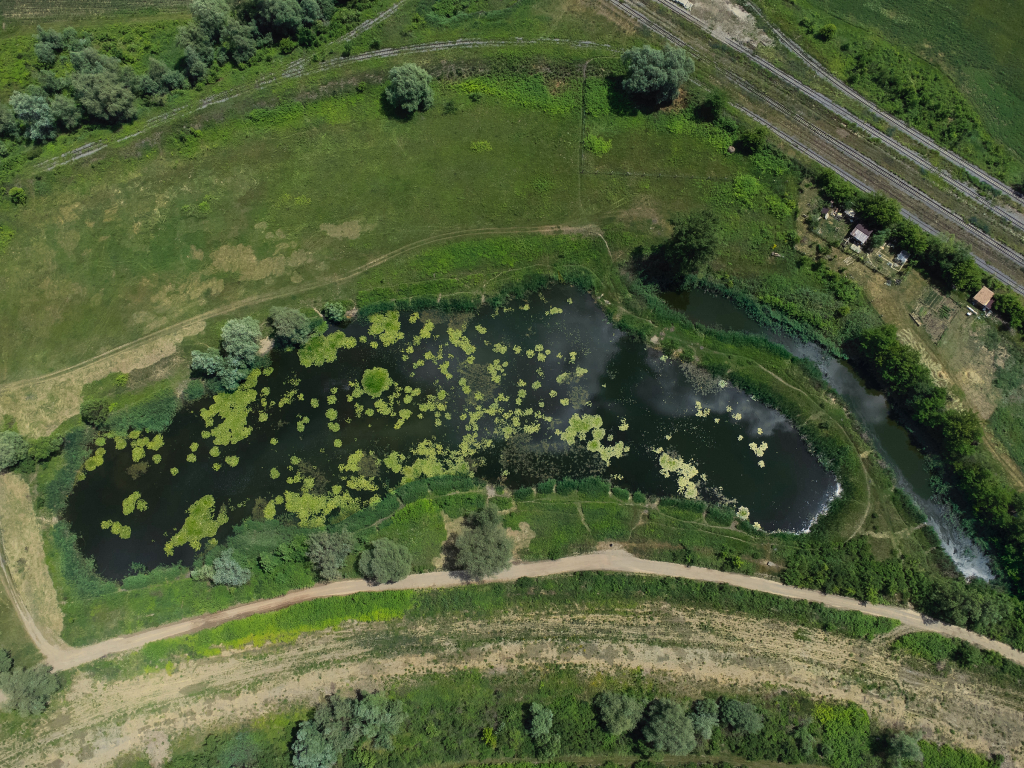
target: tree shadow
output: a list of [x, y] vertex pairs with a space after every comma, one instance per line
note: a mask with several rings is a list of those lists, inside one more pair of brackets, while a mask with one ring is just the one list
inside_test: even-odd
[[652, 248], [636, 247], [630, 252], [630, 262], [632, 270], [644, 283], [655, 285], [661, 291], [676, 291], [680, 289], [686, 276], [681, 274], [678, 266], [670, 260], [669, 255], [668, 240]]
[[658, 112], [664, 105], [648, 99], [640, 98], [626, 92], [622, 86], [624, 76], [618, 75], [605, 76], [607, 88], [607, 97], [609, 108], [612, 114], [618, 117], [631, 117], [641, 115], [650, 115]]
[[417, 112], [410, 112], [402, 108], [396, 107], [389, 103], [384, 93], [380, 94], [379, 103], [381, 112], [385, 117], [402, 122], [411, 122], [414, 118]]

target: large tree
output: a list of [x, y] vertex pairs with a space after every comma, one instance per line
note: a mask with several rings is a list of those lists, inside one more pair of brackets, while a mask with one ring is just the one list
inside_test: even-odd
[[621, 58], [629, 70], [622, 87], [631, 94], [652, 100], [657, 103], [671, 102], [675, 97], [680, 85], [692, 75], [694, 70], [694, 62], [683, 50], [671, 46], [664, 49], [656, 49], [646, 45], [627, 50]]
[[29, 452], [29, 448], [27, 442], [22, 435], [13, 431], [4, 431], [0, 433], [0, 472], [16, 465], [26, 458]]
[[342, 570], [348, 556], [352, 551], [356, 542], [354, 535], [344, 528], [340, 532], [317, 531], [311, 534], [306, 540], [308, 558], [314, 570], [322, 581], [330, 581], [342, 578]]
[[696, 740], [692, 724], [681, 704], [667, 700], [655, 699], [648, 707], [642, 732], [643, 737], [654, 750], [675, 755], [685, 755], [693, 751], [696, 746]]
[[301, 346], [308, 340], [313, 330], [313, 320], [305, 315], [299, 310], [292, 307], [273, 307], [270, 312], [270, 317], [276, 336], [295, 346]]
[[715, 212], [708, 210], [693, 211], [682, 218], [674, 221], [675, 228], [673, 234], [666, 247], [666, 258], [682, 274], [698, 273], [714, 258], [721, 243], [721, 226], [719, 217]]
[[407, 548], [387, 539], [378, 539], [370, 544], [368, 548], [360, 556], [358, 566], [360, 573], [368, 580], [377, 584], [393, 583], [405, 578], [411, 571], [411, 554]]
[[413, 63], [407, 63], [391, 69], [389, 73], [389, 81], [385, 89], [385, 98], [393, 108], [413, 113], [418, 110], [427, 110], [433, 105], [433, 94], [430, 86], [431, 76], [421, 67]]
[[479, 579], [495, 574], [508, 568], [510, 564], [513, 551], [513, 543], [501, 521], [500, 513], [488, 503], [483, 509], [468, 517], [466, 521], [470, 528], [459, 536], [455, 545], [458, 553], [456, 559], [456, 566], [465, 571], [470, 578]]

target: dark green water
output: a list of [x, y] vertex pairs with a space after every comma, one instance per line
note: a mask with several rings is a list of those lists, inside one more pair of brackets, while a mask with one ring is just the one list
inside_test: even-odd
[[992, 579], [992, 574], [983, 552], [965, 532], [953, 513], [933, 500], [925, 458], [908, 431], [891, 417], [889, 405], [882, 393], [869, 387], [846, 361], [836, 359], [815, 345], [770, 332], [748, 317], [739, 307], [722, 297], [696, 291], [680, 293], [666, 293], [661, 296], [669, 305], [685, 313], [693, 321], [709, 327], [760, 334], [785, 347], [794, 355], [811, 359], [816, 363], [828, 382], [844, 399], [866, 428], [877, 450], [895, 472], [900, 486], [913, 497], [937, 532], [944, 548], [965, 575]]
[[[206, 427], [199, 413], [209, 399], [182, 411], [165, 434], [159, 465], [146, 456], [147, 470], [133, 480], [131, 449], [116, 450], [108, 439], [104, 463], [76, 486], [66, 516], [103, 576], [120, 579], [134, 561], [152, 567], [163, 562], [191, 561], [192, 550], [184, 545], [168, 558], [163, 545], [183, 524], [188, 506], [208, 493], [228, 509], [231, 524], [251, 515], [256, 498], [267, 500], [300, 489], [301, 483], [287, 484], [293, 456], [313, 493], [330, 495], [337, 489], [364, 500], [398, 484], [401, 478], [382, 461], [396, 450], [411, 464], [414, 446], [456, 449], [467, 434], [468, 417], [478, 417], [480, 446], [462, 453], [470, 469], [486, 479], [516, 487], [551, 477], [601, 475], [624, 487], [663, 497], [680, 492], [676, 475], [663, 477], [659, 449], [696, 466], [701, 497], [732, 500], [750, 509], [750, 520], [769, 530], [805, 530], [839, 490], [836, 483], [810, 455], [795, 429], [778, 413], [717, 382], [699, 395], [679, 366], [618, 332], [588, 294], [560, 287], [530, 300], [528, 309], [482, 313], [462, 319], [467, 337], [476, 348], [470, 363], [464, 350], [451, 346], [442, 315], [430, 317], [436, 324], [431, 338], [406, 348], [423, 325], [401, 317], [405, 339], [390, 346], [360, 343], [323, 367], [302, 368], [295, 352], [275, 351], [272, 374], [260, 377], [255, 389], [270, 388], [265, 408], [257, 400], [246, 420], [252, 435], [210, 457], [211, 440], [199, 436]], [[421, 389], [406, 406], [413, 414], [396, 430], [398, 416], [360, 415], [346, 398], [366, 368], [385, 367], [398, 386]], [[554, 432], [565, 429], [573, 415], [600, 415], [605, 433], [598, 444], [607, 451], [621, 442], [629, 452], [606, 461], [579, 440], [570, 446]], [[122, 499], [138, 490], [149, 509], [122, 516]], [[132, 534], [126, 541], [99, 526], [106, 519], [130, 525]], [[443, 390], [445, 410], [422, 412], [418, 408]], [[339, 469], [357, 449], [365, 453], [357, 471]], [[283, 406], [273, 404], [291, 389], [305, 397]], [[335, 407], [339, 432], [330, 431], [325, 411]], [[344, 330], [348, 336], [366, 335], [366, 324], [355, 324]], [[447, 379], [427, 354], [448, 361]], [[346, 485], [373, 482], [379, 490], [350, 490]], [[186, 460], [192, 442], [200, 443], [194, 464]], [[760, 458], [748, 445], [768, 443]], [[223, 464], [225, 456], [238, 456], [236, 468]], [[327, 404], [332, 388], [337, 388], [338, 403]], [[538, 345], [546, 359], [526, 354]], [[310, 419], [301, 432], [296, 427], [302, 417]], [[356, 402], [371, 405], [366, 395]], [[448, 453], [449, 467], [458, 459]], [[272, 480], [272, 467], [282, 474]]]

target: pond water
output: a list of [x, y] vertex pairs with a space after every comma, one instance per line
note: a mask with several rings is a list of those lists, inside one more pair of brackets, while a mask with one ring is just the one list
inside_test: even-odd
[[[769, 530], [805, 531], [838, 491], [837, 483], [810, 454], [796, 430], [779, 414], [697, 369], [681, 367], [615, 329], [589, 294], [560, 286], [515, 307], [451, 318], [431, 313], [354, 324], [327, 339], [349, 339], [332, 363], [303, 368], [295, 351], [275, 350], [272, 369], [255, 374], [236, 395], [209, 398], [181, 411], [156, 447], [105, 440], [103, 462], [75, 487], [66, 516], [103, 576], [120, 579], [133, 564], [191, 563], [192, 547], [181, 542], [169, 555], [165, 547], [185, 523], [187, 508], [208, 493], [234, 524], [273, 501], [273, 510], [313, 518], [350, 510], [419, 473], [467, 468], [490, 481], [518, 487], [552, 477], [600, 475], [630, 489], [654, 495], [696, 495], [749, 508], [750, 520]], [[144, 508], [124, 502], [137, 492]]]
[[938, 534], [944, 548], [964, 575], [981, 577], [990, 580], [993, 576], [984, 553], [963, 529], [953, 512], [933, 500], [925, 457], [907, 430], [890, 417], [890, 408], [882, 393], [867, 386], [847, 362], [834, 358], [818, 346], [768, 331], [750, 318], [736, 305], [724, 298], [698, 291], [667, 293], [661, 296], [669, 305], [685, 313], [693, 321], [709, 327], [762, 334], [788, 349], [792, 355], [813, 359], [828, 382], [844, 399], [866, 428], [876, 448], [896, 474], [899, 486], [912, 496]]

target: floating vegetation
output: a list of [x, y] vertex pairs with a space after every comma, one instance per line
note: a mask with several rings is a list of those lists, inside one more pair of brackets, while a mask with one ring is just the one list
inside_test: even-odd
[[358, 343], [356, 338], [346, 336], [341, 330], [326, 336], [319, 334], [314, 335], [298, 352], [300, 364], [304, 367], [320, 367], [326, 364], [336, 362], [339, 349], [353, 349]]
[[696, 466], [666, 452], [662, 452], [659, 458], [659, 462], [662, 476], [667, 478], [675, 475], [677, 479], [679, 494], [688, 499], [697, 499], [699, 490], [693, 480], [699, 474]]
[[398, 311], [390, 311], [385, 314], [375, 314], [370, 316], [370, 326], [367, 332], [370, 336], [377, 337], [383, 346], [388, 347], [403, 339], [405, 334], [401, 332], [401, 323]]
[[295, 515], [299, 521], [299, 527], [310, 528], [323, 527], [328, 515], [337, 510], [341, 511], [344, 517], [360, 508], [361, 504], [347, 492], [337, 495], [318, 495], [310, 493], [295, 493], [291, 491], [284, 491], [285, 507], [288, 512]]
[[[387, 369], [380, 367], [365, 370], [361, 380], [362, 391], [374, 398], [378, 398], [394, 384]], [[361, 393], [354, 391], [352, 397], [357, 398]]]
[[86, 459], [84, 466], [85, 471], [92, 471], [103, 465], [106, 452], [105, 447], [98, 447], [93, 455]]
[[751, 442], [748, 446], [755, 454], [759, 458], [763, 456], [768, 447], [767, 442], [763, 442], [759, 445], [755, 442]]
[[141, 492], [135, 491], [122, 501], [122, 514], [127, 516], [137, 510], [144, 511], [148, 510], [148, 505], [141, 497]]
[[740, 506], [737, 511], [737, 517], [742, 520], [748, 520], [750, 513], [749, 509], [745, 506]]
[[130, 538], [131, 534], [131, 528], [128, 526], [116, 521], [106, 520], [100, 523], [101, 529], [110, 531], [121, 538], [126, 540]]
[[177, 476], [179, 473], [179, 469], [176, 467], [171, 467], [169, 471], [170, 471], [171, 476]]
[[[260, 369], [254, 369], [242, 385], [234, 393], [223, 393], [215, 395], [213, 404], [207, 408], [202, 409], [200, 413], [216, 446], [233, 445], [248, 437], [253, 430], [247, 423], [252, 403], [257, 399], [255, 386], [260, 374]], [[214, 426], [219, 417], [220, 423]]]
[[177, 547], [187, 544], [196, 552], [200, 549], [203, 539], [213, 539], [220, 527], [228, 522], [228, 517], [225, 511], [221, 510], [217, 516], [213, 516], [215, 501], [213, 495], [206, 495], [195, 502], [188, 508], [185, 522], [181, 529], [171, 537], [164, 548], [165, 554], [170, 557]]
[[695, 401], [696, 416], [700, 418], [705, 418], [710, 415], [711, 412], [710, 409], [703, 409], [701, 401]]
[[238, 466], [239, 462], [239, 456], [226, 456], [224, 460], [225, 464], [233, 468]]

